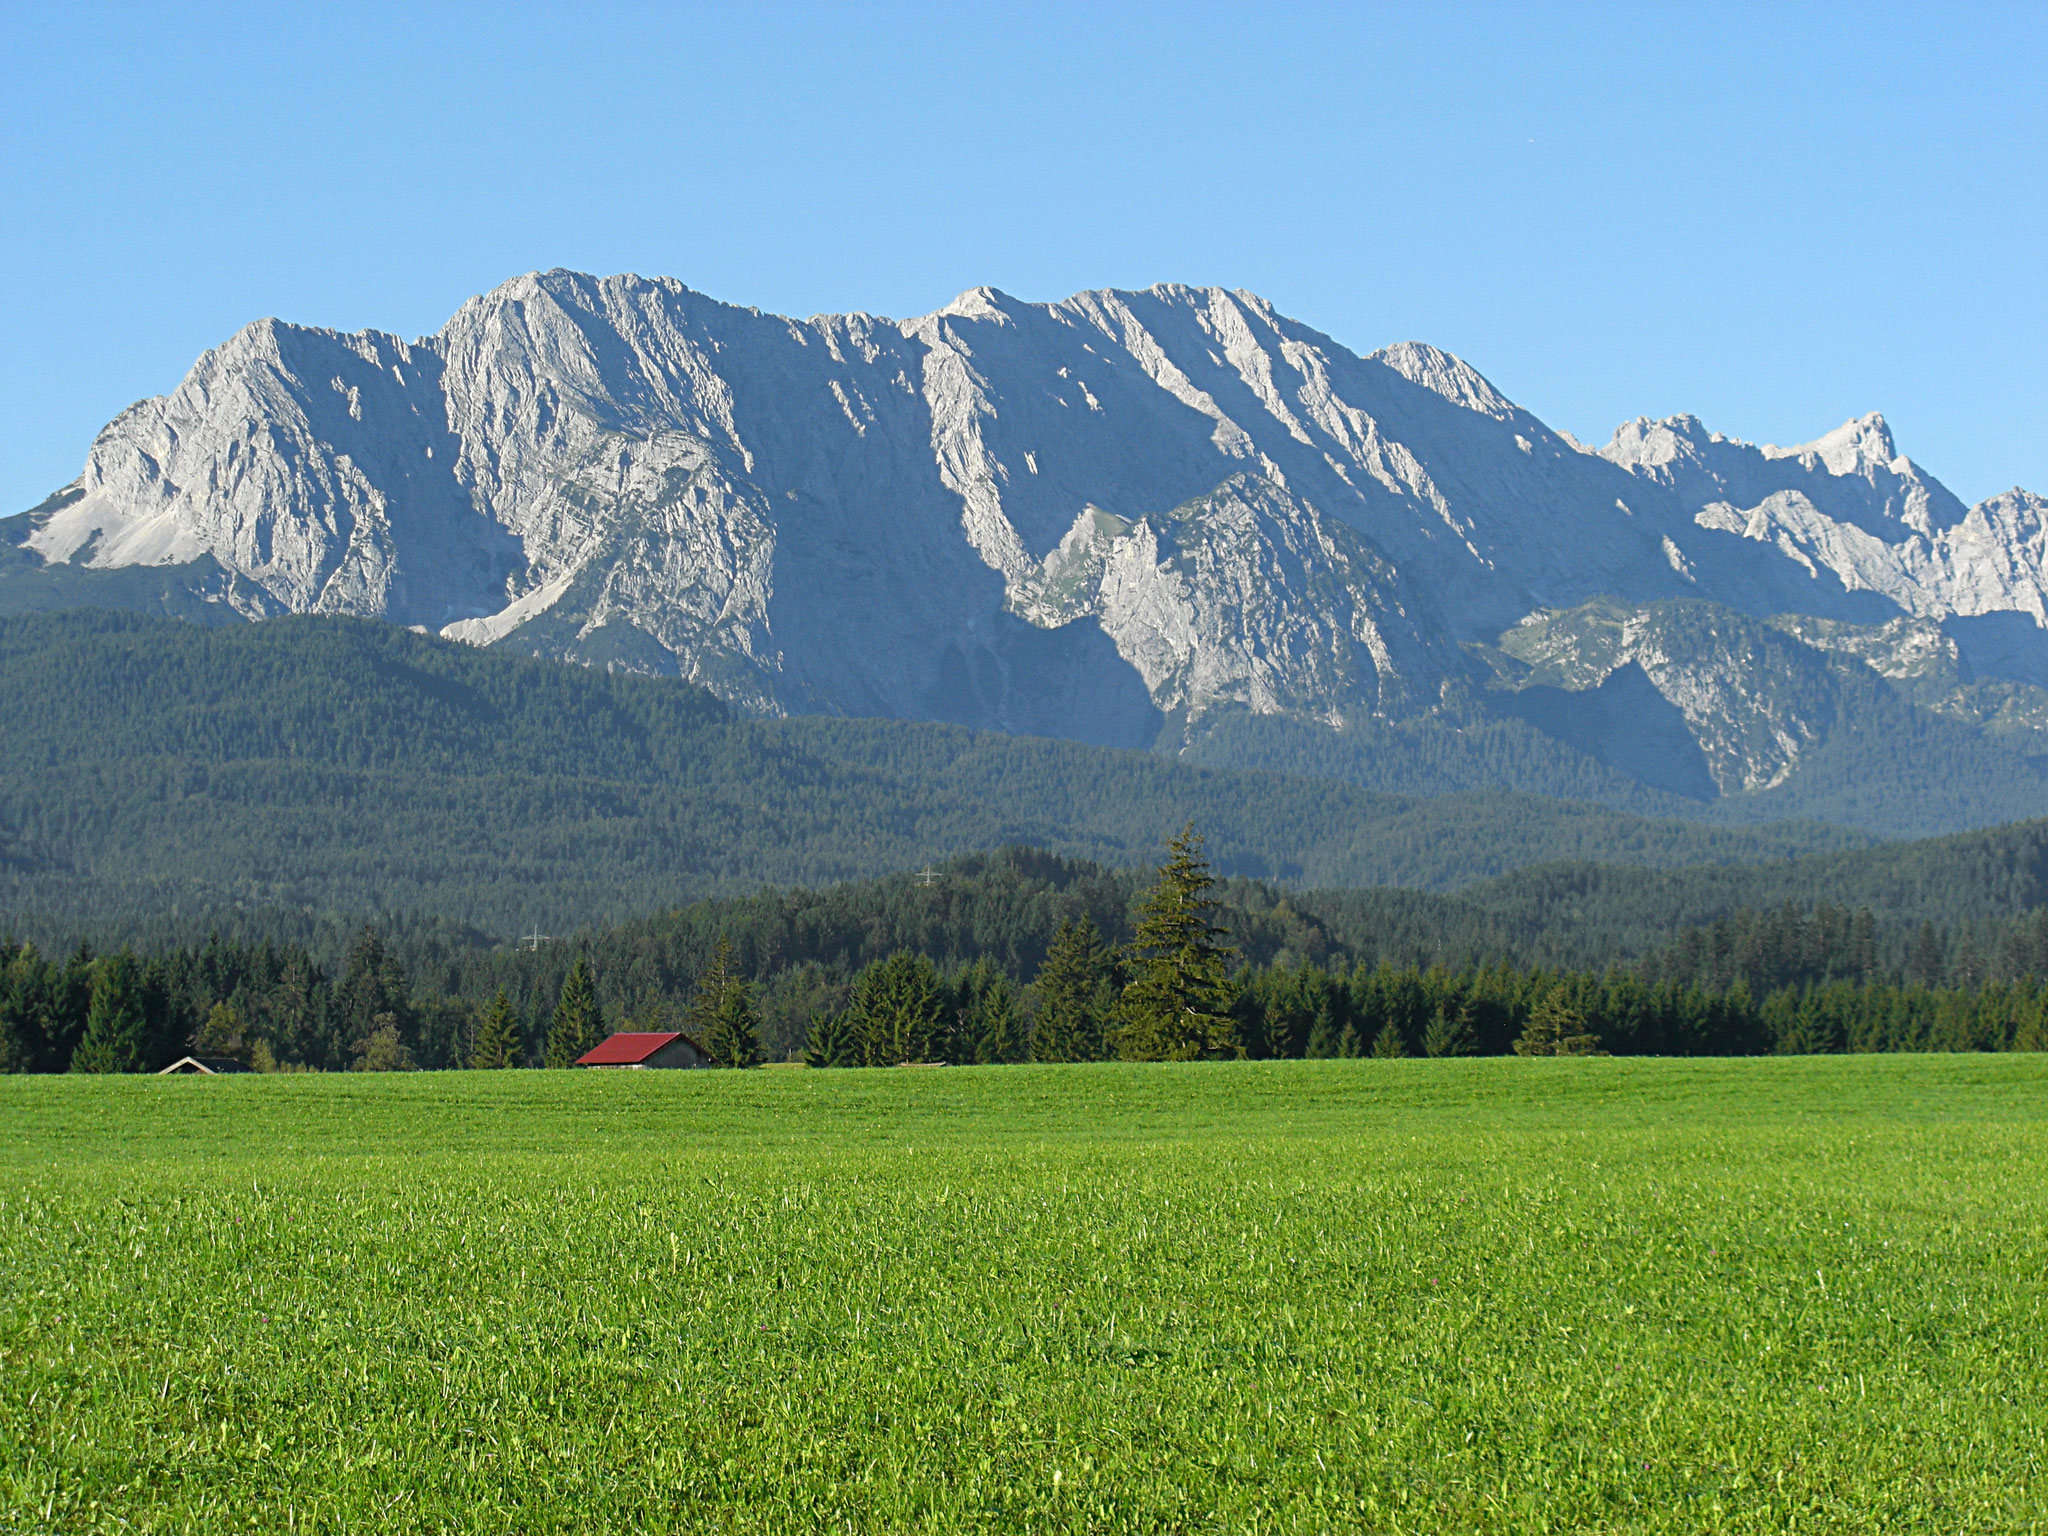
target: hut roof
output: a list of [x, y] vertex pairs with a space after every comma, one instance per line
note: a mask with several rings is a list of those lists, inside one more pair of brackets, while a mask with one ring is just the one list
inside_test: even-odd
[[686, 1038], [681, 1032], [633, 1031], [615, 1033], [577, 1059], [578, 1066], [622, 1066], [635, 1065], [645, 1061], [676, 1041]]

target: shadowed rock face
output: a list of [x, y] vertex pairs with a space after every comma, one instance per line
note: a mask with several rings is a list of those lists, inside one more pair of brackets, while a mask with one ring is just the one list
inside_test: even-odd
[[[99, 434], [80, 479], [10, 528], [0, 605], [38, 606], [97, 572], [156, 571], [152, 601], [256, 618], [289, 611], [373, 615], [477, 643], [686, 677], [748, 710], [917, 716], [1139, 746], [1220, 708], [1320, 722], [1419, 716], [1497, 681], [1474, 652], [1537, 613], [1696, 598], [1759, 617], [1788, 612], [1845, 624], [1992, 620], [1976, 650], [2032, 682], [2047, 614], [2048, 501], [2019, 490], [1968, 509], [1900, 454], [1875, 415], [1795, 450], [1759, 447], [1714, 436], [1689, 417], [1628, 423], [1596, 454], [1550, 431], [1456, 357], [1410, 342], [1361, 358], [1247, 294], [1170, 285], [1031, 305], [979, 288], [934, 314], [899, 323], [859, 314], [795, 320], [715, 302], [672, 281], [554, 272], [509, 281], [418, 342], [257, 322], [202, 358], [173, 394], [136, 404]], [[1793, 724], [1760, 725], [1739, 673], [1806, 644], [1779, 630], [1738, 656], [1630, 652], [1630, 672], [1585, 706], [1522, 700], [1515, 711], [1596, 743], [1628, 735], [1635, 689], [1657, 692], [1659, 741], [1683, 719], [1693, 744], [1643, 779], [1688, 794], [1770, 783], [1798, 751]]]

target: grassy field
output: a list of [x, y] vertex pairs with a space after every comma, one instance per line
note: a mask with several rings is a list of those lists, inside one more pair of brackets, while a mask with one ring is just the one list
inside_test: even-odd
[[1716, 1061], [1418, 1061], [734, 1074], [500, 1074], [0, 1082], [0, 1530], [160, 1530], [2047, 1531], [2048, 1513], [2048, 1055]]

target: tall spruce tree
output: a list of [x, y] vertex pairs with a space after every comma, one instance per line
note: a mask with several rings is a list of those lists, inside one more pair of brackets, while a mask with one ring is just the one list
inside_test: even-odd
[[1344, 1048], [1345, 1037], [1328, 1008], [1321, 1008], [1314, 1016], [1304, 1049], [1304, 1055], [1310, 1059], [1333, 1059], [1349, 1054]]
[[1470, 1056], [1477, 1053], [1478, 1042], [1473, 1003], [1468, 999], [1454, 1001], [1448, 999], [1438, 1008], [1424, 1036], [1424, 1051], [1430, 1057]]
[[1202, 853], [1202, 840], [1191, 823], [1169, 842], [1169, 859], [1139, 906], [1139, 920], [1123, 961], [1130, 980], [1117, 1002], [1116, 1046], [1123, 1059], [1181, 1061], [1242, 1055], [1229, 1012], [1234, 996], [1228, 970], [1238, 951], [1224, 942], [1225, 931], [1213, 918], [1220, 904], [1210, 895], [1216, 882]]
[[979, 1064], [1002, 1064], [1022, 1060], [1026, 1054], [1010, 982], [1006, 977], [998, 973], [981, 988], [974, 1004], [975, 1061]]
[[735, 978], [725, 990], [707, 1041], [711, 1058], [719, 1066], [731, 1068], [753, 1068], [760, 1064], [759, 1015], [754, 1004], [752, 984], [743, 978]]
[[693, 1044], [708, 1057], [710, 1053], [709, 1038], [717, 1012], [731, 977], [731, 947], [728, 939], [722, 932], [715, 941], [709, 961], [698, 976], [693, 996], [683, 1022], [683, 1031]]
[[125, 952], [101, 958], [96, 964], [85, 1028], [70, 1064], [74, 1073], [131, 1073], [144, 1069], [146, 1022], [133, 961]]
[[1032, 986], [1039, 1002], [1031, 1036], [1031, 1059], [1046, 1062], [1099, 1061], [1105, 1056], [1105, 1038], [1117, 1000], [1117, 955], [1104, 941], [1091, 916], [1084, 914], [1078, 921], [1061, 923]]
[[805, 1065], [815, 1068], [857, 1067], [863, 1064], [863, 1043], [858, 1026], [847, 1012], [837, 1011], [818, 1016], [812, 1022], [804, 1055]]
[[719, 935], [710, 966], [700, 979], [689, 1018], [688, 1032], [710, 1060], [719, 1067], [750, 1068], [759, 1064], [759, 1018], [753, 1003], [751, 984], [735, 971], [729, 937]]
[[469, 1066], [479, 1070], [499, 1070], [517, 1066], [520, 1047], [518, 1023], [505, 988], [500, 987], [479, 1020]]
[[550, 1068], [572, 1068], [578, 1058], [598, 1043], [601, 1017], [595, 996], [594, 981], [587, 956], [579, 954], [565, 980], [552, 1018], [546, 1046], [546, 1065]]
[[947, 989], [929, 957], [908, 951], [898, 951], [863, 968], [854, 980], [847, 1013], [861, 1037], [863, 1061], [868, 1065], [887, 1066], [932, 1060], [943, 1031]]

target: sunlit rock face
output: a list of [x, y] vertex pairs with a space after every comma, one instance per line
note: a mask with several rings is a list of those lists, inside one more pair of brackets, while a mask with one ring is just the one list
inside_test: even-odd
[[671, 281], [552, 272], [520, 277], [466, 304], [438, 334], [413, 341], [257, 322], [202, 357], [174, 393], [134, 405], [99, 434], [78, 480], [8, 528], [16, 589], [42, 572], [191, 566], [195, 597], [251, 619], [298, 611], [376, 616], [465, 641], [695, 679], [744, 710], [909, 716], [1147, 746], [1223, 708], [1321, 723], [1417, 717], [1499, 689], [1503, 640], [1534, 615], [1554, 648], [1603, 644], [1594, 624], [1554, 620], [1595, 600], [1614, 604], [1625, 657], [1679, 711], [1724, 792], [1774, 783], [1798, 757], [1809, 724], [1773, 711], [1746, 669], [1793, 666], [1874, 664], [1849, 631], [1718, 631], [1644, 606], [1689, 598], [1759, 618], [1787, 613], [1854, 629], [1999, 616], [1998, 645], [2030, 667], [2048, 610], [2048, 501], [2019, 489], [1969, 509], [1897, 451], [1881, 417], [1867, 416], [1800, 448], [1760, 447], [1715, 436], [1690, 417], [1628, 423], [1597, 453], [1551, 431], [1458, 358], [1414, 342], [1360, 357], [1247, 293], [1166, 285], [1036, 305], [978, 288], [931, 315], [899, 322], [858, 314], [795, 320], [717, 302]]

